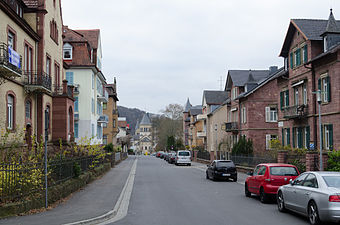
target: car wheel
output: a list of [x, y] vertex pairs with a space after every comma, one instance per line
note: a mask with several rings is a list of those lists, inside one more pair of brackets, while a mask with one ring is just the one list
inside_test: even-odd
[[235, 177], [231, 180], [233, 180], [233, 182], [237, 182], [237, 177]]
[[267, 195], [264, 191], [263, 187], [261, 187], [260, 192], [260, 199], [261, 203], [267, 203], [268, 199]]
[[283, 193], [280, 191], [277, 195], [277, 202], [278, 210], [281, 212], [285, 212], [286, 210], [284, 203]]
[[191, 163], [189, 163], [188, 166], [191, 166]]
[[247, 197], [251, 197], [251, 192], [248, 190], [248, 186], [246, 182], [245, 184], [245, 196]]
[[308, 208], [308, 217], [311, 225], [317, 225], [321, 224], [316, 203], [313, 201], [309, 203]]

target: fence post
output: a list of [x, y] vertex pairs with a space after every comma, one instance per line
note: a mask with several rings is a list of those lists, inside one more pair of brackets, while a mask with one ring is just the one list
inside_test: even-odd
[[315, 169], [315, 159], [318, 155], [317, 152], [313, 151], [308, 151], [306, 154], [306, 171], [314, 171]]
[[328, 165], [328, 151], [322, 153], [323, 169], [326, 170]]
[[277, 162], [280, 163], [287, 163], [287, 156], [288, 152], [284, 150], [280, 151], [278, 151]]

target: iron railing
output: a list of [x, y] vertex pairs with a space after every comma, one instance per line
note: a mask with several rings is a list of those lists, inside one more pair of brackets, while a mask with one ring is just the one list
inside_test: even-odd
[[[63, 86], [57, 85], [53, 85], [53, 94], [57, 96], [61, 96], [64, 95], [63, 90]], [[73, 93], [72, 88], [73, 90], [72, 86], [69, 86], [68, 84], [66, 94], [69, 97], [73, 97]]]
[[206, 160], [210, 161], [210, 152], [206, 151], [198, 151], [197, 154], [197, 159]]
[[308, 105], [297, 105], [293, 106], [289, 106], [284, 108], [284, 118], [290, 119], [291, 118], [302, 118], [307, 116], [308, 114]]
[[227, 132], [233, 131], [237, 131], [238, 129], [238, 123], [236, 122], [227, 122], [229, 123], [225, 123], [226, 131]]
[[17, 75], [21, 75], [22, 73], [21, 64], [22, 66], [22, 56], [20, 56], [20, 65], [19, 67], [14, 65], [11, 63], [10, 62], [9, 52], [8, 45], [4, 43], [0, 42], [0, 67], [6, 67], [11, 70], [17, 73]]
[[277, 161], [277, 159], [276, 158], [269, 155], [267, 156], [260, 156], [262, 157], [254, 156], [236, 155], [231, 155], [231, 160], [237, 165], [250, 167], [254, 167], [259, 164], [262, 163], [276, 163]]
[[25, 71], [24, 74], [23, 78], [23, 82], [25, 85], [39, 87], [44, 88], [50, 91], [52, 91], [52, 82], [51, 77], [47, 74], [43, 72], [31, 71]]

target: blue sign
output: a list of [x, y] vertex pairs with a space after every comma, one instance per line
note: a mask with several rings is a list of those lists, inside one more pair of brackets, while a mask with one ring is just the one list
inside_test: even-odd
[[20, 55], [10, 47], [8, 47], [8, 53], [9, 63], [10, 63], [18, 68], [21, 68], [20, 59]]
[[315, 147], [314, 143], [310, 143], [310, 147], [309, 145], [310, 149], [310, 150], [314, 150], [315, 148]]

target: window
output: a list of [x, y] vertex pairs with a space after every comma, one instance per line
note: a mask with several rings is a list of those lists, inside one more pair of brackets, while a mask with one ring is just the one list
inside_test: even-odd
[[57, 44], [58, 42], [58, 29], [56, 21], [53, 19], [50, 23], [50, 36], [52, 40], [54, 40]]
[[290, 128], [283, 128], [282, 131], [282, 144], [283, 146], [287, 146], [290, 145]]
[[331, 124], [327, 125], [323, 125], [323, 127], [322, 131], [323, 135], [322, 134], [323, 138], [322, 137], [323, 144], [323, 148], [327, 150], [332, 150], [333, 148], [333, 125]]
[[99, 125], [97, 125], [97, 137], [98, 139], [102, 139], [102, 127]]
[[90, 124], [92, 125], [91, 128], [91, 132], [93, 138], [95, 135], [95, 131], [94, 124]]
[[55, 84], [58, 88], [60, 85], [60, 68], [58, 64], [56, 62], [54, 66], [55, 72]]
[[97, 114], [100, 115], [102, 114], [101, 105], [101, 104], [98, 100], [97, 103]]
[[31, 101], [30, 100], [26, 100], [25, 105], [25, 118], [27, 119], [31, 119]]
[[303, 61], [305, 64], [308, 60], [308, 54], [307, 45], [305, 45], [302, 47], [303, 51]]
[[319, 77], [318, 84], [318, 89], [321, 90], [321, 98], [322, 102], [326, 103], [331, 101], [331, 94], [330, 81], [330, 77], [326, 74], [327, 75], [323, 75], [320, 79]]
[[107, 108], [107, 103], [103, 103], [103, 110], [106, 110]]
[[302, 174], [294, 180], [294, 185], [299, 185], [300, 187], [303, 183], [305, 179], [308, 175], [308, 173], [303, 173], [305, 174]]
[[[32, 47], [25, 43], [24, 50], [24, 69], [26, 72], [31, 71], [32, 71], [32, 66], [33, 52]], [[30, 73], [27, 73], [29, 77], [28, 76], [29, 81], [31, 80]]]
[[277, 122], [277, 108], [275, 107], [265, 107], [265, 121], [268, 122]]
[[282, 111], [284, 108], [289, 106], [289, 90], [285, 90], [285, 91], [280, 92], [280, 107]]
[[78, 138], [78, 134], [79, 136], [78, 132], [79, 126], [78, 122], [74, 122], [74, 137], [77, 138]]
[[239, 88], [235, 87], [232, 89], [232, 100], [234, 100], [237, 96], [238, 91], [236, 90]]
[[307, 105], [307, 85], [305, 82], [303, 85], [303, 104], [306, 105]]
[[324, 40], [324, 52], [328, 51], [327, 50], [327, 37], [325, 36], [323, 40]]
[[116, 128], [116, 121], [117, 120], [113, 119], [113, 128]]
[[302, 185], [303, 186], [315, 188], [318, 188], [318, 185], [317, 180], [314, 174], [309, 174], [305, 180], [304, 181]]
[[297, 107], [299, 104], [299, 89], [300, 88], [296, 87], [294, 89], [294, 103]]
[[68, 81], [68, 85], [73, 85], [74, 83], [74, 73], [72, 72], [66, 72], [66, 80]]
[[277, 140], [278, 136], [277, 138], [277, 135], [266, 134], [266, 149], [271, 149], [271, 141], [273, 140]]
[[246, 112], [246, 107], [242, 107], [241, 118], [241, 123], [246, 123], [247, 119], [245, 118], [247, 117]]
[[74, 106], [74, 110], [75, 112], [79, 112], [79, 102], [78, 97], [75, 97]]
[[12, 94], [8, 94], [10, 95], [7, 95], [7, 129], [12, 130], [14, 129], [14, 125], [15, 111], [15, 98]]
[[9, 47], [15, 50], [16, 48], [15, 40], [15, 36], [14, 32], [10, 31], [8, 31], [8, 42], [7, 40], [8, 47]]
[[266, 170], [266, 166], [261, 166], [261, 167], [258, 172], [258, 175], [265, 175]]
[[51, 60], [49, 56], [47, 56], [46, 59], [46, 73], [49, 77], [51, 74]]
[[103, 135], [103, 144], [106, 145], [107, 145], [107, 135]]
[[63, 59], [66, 60], [70, 60], [72, 59], [72, 55], [73, 51], [72, 53], [73, 48], [72, 45], [71, 45], [67, 43], [63, 46]]
[[295, 56], [294, 60], [295, 58], [295, 66], [300, 66], [301, 64], [301, 50], [299, 47], [294, 53], [294, 58]]
[[91, 106], [93, 115], [95, 112], [95, 105], [93, 97], [91, 100]]
[[107, 123], [103, 123], [103, 127], [106, 128], [107, 128]]

